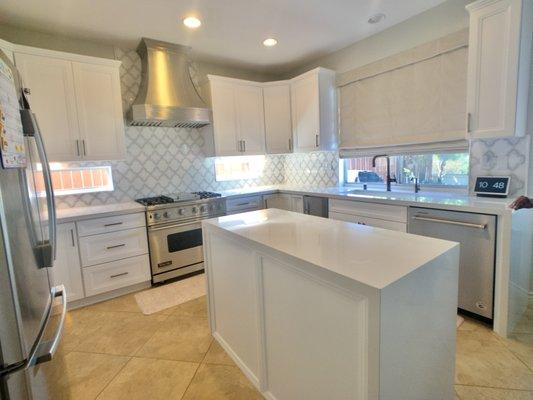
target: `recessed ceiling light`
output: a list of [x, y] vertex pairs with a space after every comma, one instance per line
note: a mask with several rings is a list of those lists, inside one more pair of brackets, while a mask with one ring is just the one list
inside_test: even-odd
[[276, 39], [272, 38], [268, 38], [263, 41], [263, 45], [267, 47], [271, 47], [276, 45], [278, 43]]
[[368, 23], [371, 24], [376, 24], [382, 21], [386, 16], [386, 15], [382, 13], [379, 13], [372, 16], [368, 19]]
[[193, 29], [195, 29], [201, 26], [201, 22], [198, 18], [191, 16], [184, 19], [183, 22], [186, 27]]

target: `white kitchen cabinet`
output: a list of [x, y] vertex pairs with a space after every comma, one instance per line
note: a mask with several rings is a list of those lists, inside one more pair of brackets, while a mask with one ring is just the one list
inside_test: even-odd
[[27, 89], [27, 98], [33, 111], [37, 116], [38, 122], [44, 139], [49, 161], [70, 161], [80, 159], [79, 127], [73, 76], [71, 62], [64, 59], [16, 52], [15, 56], [17, 68], [22, 76], [23, 84]]
[[467, 86], [468, 139], [523, 136], [526, 132], [527, 107], [530, 72], [531, 45], [533, 26], [533, 0], [480, 0], [466, 6], [470, 14], [470, 23]]
[[76, 101], [80, 133], [82, 158], [90, 160], [112, 160], [125, 158], [124, 131], [124, 124], [121, 101], [121, 95], [119, 71], [116, 66], [111, 66], [77, 62], [73, 62], [72, 66], [76, 93]]
[[265, 154], [265, 130], [264, 117], [263, 94], [261, 84], [242, 80], [214, 76], [210, 75], [213, 115], [215, 155], [220, 156], [247, 155]]
[[228, 215], [257, 210], [262, 209], [264, 204], [263, 199], [261, 195], [252, 195], [248, 196], [226, 199], [226, 211]]
[[21, 74], [24, 87], [28, 89], [28, 99], [33, 110], [37, 116], [44, 139], [50, 161], [108, 160], [123, 159], [125, 154], [124, 137], [124, 125], [122, 111], [119, 72], [120, 61], [95, 58], [22, 46], [16, 46], [14, 51], [15, 63]]
[[349, 222], [381, 228], [404, 232], [407, 232], [407, 207], [403, 206], [380, 204], [355, 201], [345, 200], [340, 200], [332, 199], [329, 203], [329, 218]]
[[280, 154], [292, 152], [293, 145], [291, 113], [290, 86], [289, 82], [285, 81], [281, 82], [274, 82], [265, 84], [263, 88], [265, 123], [265, 130], [266, 152], [269, 154]]
[[84, 293], [81, 269], [79, 255], [75, 223], [57, 224], [57, 252], [54, 266], [51, 270], [53, 285], [63, 284], [67, 292], [67, 299], [69, 302], [80, 299], [84, 297]]
[[234, 96], [234, 87], [232, 83], [223, 81], [215, 80], [210, 78], [212, 110], [213, 116], [213, 124], [214, 146], [215, 155], [220, 156], [225, 156], [240, 155], [240, 143], [238, 137], [235, 105]]
[[337, 146], [337, 124], [335, 78], [335, 72], [327, 69], [317, 68], [295, 78], [291, 79], [291, 112], [295, 151], [300, 152], [323, 150], [334, 150]]
[[286, 210], [295, 212], [304, 213], [303, 196], [299, 195], [295, 195], [286, 193], [275, 193], [277, 194], [266, 195], [264, 196], [265, 208], [274, 208]]

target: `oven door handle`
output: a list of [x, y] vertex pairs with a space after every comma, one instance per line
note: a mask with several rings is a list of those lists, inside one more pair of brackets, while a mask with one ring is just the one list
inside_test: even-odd
[[147, 231], [152, 232], [164, 230], [192, 225], [199, 225], [199, 230], [201, 227], [201, 222], [195, 221], [196, 222], [191, 222], [180, 224], [167, 225], [163, 226], [153, 227], [149, 227]]

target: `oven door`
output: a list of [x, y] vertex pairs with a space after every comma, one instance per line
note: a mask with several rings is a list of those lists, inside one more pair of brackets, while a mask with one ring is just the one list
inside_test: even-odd
[[203, 262], [201, 222], [190, 222], [188, 223], [174, 224], [162, 226], [149, 227], [148, 231], [152, 274], [154, 275]]

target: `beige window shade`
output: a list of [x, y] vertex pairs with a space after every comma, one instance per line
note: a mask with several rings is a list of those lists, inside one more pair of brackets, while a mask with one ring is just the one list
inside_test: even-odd
[[466, 148], [466, 103], [467, 37], [466, 32], [462, 31], [457, 33], [388, 58], [342, 75], [339, 79], [341, 154], [351, 150], [379, 148], [402, 146], [407, 152], [410, 146], [419, 147], [424, 144], [430, 144], [433, 149], [439, 142], [445, 148], [447, 142], [454, 142], [453, 146], [457, 148], [457, 141], [462, 141]]

